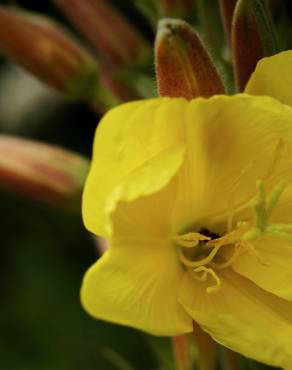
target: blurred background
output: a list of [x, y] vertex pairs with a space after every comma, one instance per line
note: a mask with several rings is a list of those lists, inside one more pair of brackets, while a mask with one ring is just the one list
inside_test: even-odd
[[[156, 356], [151, 349], [151, 342], [142, 334], [130, 329], [112, 325], [92, 319], [83, 310], [79, 301], [79, 289], [84, 272], [97, 259], [97, 250], [93, 239], [83, 227], [79, 207], [74, 213], [54, 207], [50, 207], [4, 190], [0, 190], [0, 243], [1, 247], [0, 270], [1, 301], [0, 308], [0, 370], [77, 370], [155, 369], [159, 367]], [[1, 57], [0, 72], [0, 132], [31, 138], [65, 147], [90, 157], [93, 135], [99, 116], [84, 104], [67, 100], [60, 94], [43, 84], [14, 64]], [[32, 0], [16, 2], [29, 10], [42, 12], [64, 21], [64, 16], [48, 1], [38, 1]], [[162, 340], [162, 347], [168, 352], [168, 342]], [[12, 3], [8, 1], [1, 1], [2, 5]]]
[[[94, 320], [83, 311], [79, 299], [79, 291], [83, 274], [98, 256], [96, 244], [93, 238], [83, 227], [80, 212], [80, 201], [75, 211], [55, 206], [49, 206], [0, 188], [0, 243], [1, 247], [0, 272], [1, 301], [0, 308], [0, 369], [7, 370], [150, 370], [161, 369], [174, 370], [170, 340], [163, 338], [155, 338], [131, 329]], [[71, 150], [90, 158], [93, 136], [100, 114], [85, 104], [68, 99], [30, 75], [17, 65], [0, 56], [0, 133], [19, 136], [57, 145]], [[155, 25], [138, 11], [139, 1], [116, 1], [110, 2], [122, 12], [140, 31], [151, 46], [154, 39]], [[40, 12], [57, 19], [69, 28], [78, 39], [88, 44], [51, 1], [20, 0], [16, 1], [0, 0], [1, 5], [20, 5], [29, 10]], [[228, 52], [224, 49], [223, 30], [220, 24], [217, 0], [209, 0], [216, 30], [209, 34], [210, 40], [216, 35], [212, 50], [215, 62], [225, 70], [228, 83]], [[281, 8], [274, 12], [282, 50], [291, 48], [291, 2], [283, 0]], [[147, 90], [142, 97], [156, 95], [153, 60], [149, 60], [147, 67]], [[245, 360], [243, 369], [262, 368], [258, 364]]]

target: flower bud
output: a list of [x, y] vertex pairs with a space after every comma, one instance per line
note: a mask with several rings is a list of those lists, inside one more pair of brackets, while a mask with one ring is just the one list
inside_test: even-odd
[[56, 3], [72, 21], [78, 28], [90, 41], [95, 48], [110, 62], [116, 66], [122, 66], [131, 63], [135, 63], [144, 62], [151, 54], [151, 50], [148, 44], [136, 29], [121, 16], [117, 11], [104, 0], [55, 0]]
[[3, 135], [0, 135], [0, 185], [5, 188], [40, 201], [52, 204], [66, 206], [74, 206], [81, 195], [83, 185], [89, 166], [88, 161], [81, 156], [67, 150], [30, 140]]
[[228, 40], [228, 42], [230, 42], [231, 34], [231, 28], [233, 15], [237, 0], [220, 0], [221, 17], [222, 17], [225, 33]]
[[224, 89], [223, 84], [219, 75], [211, 59], [194, 30], [184, 21], [172, 19], [163, 19], [159, 24], [155, 45], [156, 72], [158, 89], [161, 96], [180, 97], [184, 97], [190, 99], [200, 96], [208, 97], [214, 94], [224, 94]]
[[0, 6], [0, 52], [10, 58], [22, 66], [44, 82], [70, 97], [74, 98], [89, 99], [96, 95], [96, 90], [98, 86], [98, 67], [96, 61], [76, 42], [59, 26], [54, 22], [40, 16], [38, 17], [24, 12], [16, 11]]
[[237, 4], [235, 8], [232, 26], [232, 32], [231, 36], [232, 42], [233, 63], [237, 86], [239, 91], [243, 91], [246, 84], [250, 76], [254, 70], [258, 61], [264, 57], [272, 55], [277, 52], [276, 40], [273, 23], [266, 5], [262, 0], [238, 0]]

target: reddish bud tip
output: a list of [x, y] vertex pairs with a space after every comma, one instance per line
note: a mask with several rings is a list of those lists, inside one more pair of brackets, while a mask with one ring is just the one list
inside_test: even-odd
[[190, 99], [200, 96], [207, 97], [216, 94], [224, 94], [224, 89], [222, 81], [208, 53], [194, 30], [184, 21], [172, 19], [166, 19], [159, 22], [158, 31], [155, 44], [155, 60], [158, 89], [161, 96], [180, 97], [184, 97]]
[[232, 42], [232, 47], [233, 63], [237, 86], [239, 91], [243, 91], [248, 80], [255, 68], [258, 61], [264, 57], [272, 55], [277, 52], [276, 40], [273, 23], [268, 10], [265, 4], [262, 0], [239, 0], [237, 3], [234, 14], [232, 25], [232, 32], [231, 36]]

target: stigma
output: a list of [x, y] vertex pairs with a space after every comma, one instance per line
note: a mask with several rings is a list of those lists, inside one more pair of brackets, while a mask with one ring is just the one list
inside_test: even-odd
[[270, 192], [267, 198], [263, 179], [256, 182], [256, 195], [252, 204], [254, 217], [252, 220], [246, 220], [238, 222], [231, 230], [227, 225], [227, 231], [219, 235], [213, 233], [206, 229], [202, 229], [197, 232], [191, 232], [173, 237], [178, 249], [178, 257], [183, 266], [191, 275], [195, 280], [211, 283], [206, 289], [206, 293], [213, 293], [218, 291], [221, 285], [220, 274], [220, 270], [228, 268], [244, 253], [249, 253], [256, 257], [261, 264], [267, 264], [261, 258], [256, 248], [255, 243], [261, 236], [267, 235], [284, 240], [292, 242], [292, 224], [274, 224], [269, 222], [273, 211], [277, 205], [281, 196], [286, 188], [288, 184], [286, 180], [281, 180]]

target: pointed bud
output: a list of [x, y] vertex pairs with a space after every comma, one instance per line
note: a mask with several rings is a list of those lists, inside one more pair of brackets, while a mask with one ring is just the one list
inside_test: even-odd
[[72, 21], [78, 28], [90, 41], [95, 48], [109, 61], [116, 66], [122, 66], [131, 63], [141, 63], [150, 58], [151, 50], [148, 44], [137, 30], [129, 23], [107, 2], [103, 0], [55, 0], [56, 3]]
[[2, 135], [0, 138], [0, 185], [7, 189], [40, 201], [61, 206], [74, 206], [80, 199], [83, 185], [89, 166], [88, 161], [82, 157], [72, 152], [57, 147], [44, 144], [29, 140]]
[[275, 54], [277, 51], [276, 40], [273, 23], [268, 10], [265, 4], [262, 0], [239, 0], [236, 6], [232, 26], [232, 49], [234, 70], [238, 89], [239, 91], [243, 91], [250, 76], [255, 69], [257, 63], [261, 58]]
[[159, 22], [158, 31], [155, 43], [155, 59], [158, 89], [161, 96], [180, 97], [184, 97], [190, 99], [200, 96], [208, 97], [214, 94], [224, 94], [224, 89], [223, 84], [219, 75], [211, 59], [194, 30], [184, 21], [172, 19], [166, 19]]
[[157, 0], [156, 3], [157, 8], [160, 14], [164, 17], [170, 17], [174, 18], [187, 19], [194, 14], [195, 14], [195, 1], [193, 0]]
[[22, 66], [44, 82], [65, 94], [73, 98], [90, 98], [95, 95], [98, 82], [98, 70], [96, 62], [81, 46], [70, 38], [63, 29], [54, 22], [40, 16], [38, 17], [24, 12], [16, 11], [0, 6], [0, 52], [10, 58]]
[[237, 0], [220, 0], [221, 17], [222, 17], [225, 32], [228, 42], [230, 42], [231, 36], [231, 30], [232, 20], [234, 12], [235, 7], [237, 2]]

